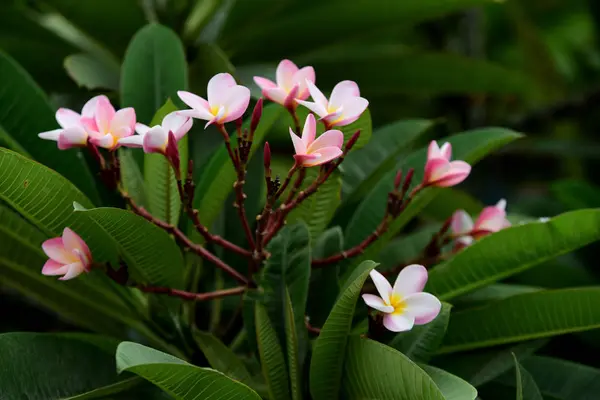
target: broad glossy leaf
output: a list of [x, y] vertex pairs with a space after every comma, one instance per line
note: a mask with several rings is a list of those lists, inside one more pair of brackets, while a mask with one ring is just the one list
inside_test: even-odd
[[119, 86], [119, 70], [111, 68], [93, 56], [85, 53], [69, 55], [65, 60], [64, 65], [66, 71], [79, 87], [85, 88], [89, 90], [100, 89], [118, 90]]
[[445, 335], [450, 317], [451, 304], [446, 303], [442, 303], [442, 308], [439, 315], [431, 322], [427, 324], [414, 327], [411, 331], [397, 334], [393, 340], [389, 344], [389, 346], [398, 350], [415, 362], [421, 362], [425, 363], [429, 361], [441, 344]]
[[431, 378], [442, 393], [445, 400], [475, 400], [477, 397], [477, 390], [467, 382], [462, 379], [443, 370], [429, 365], [419, 365]]
[[543, 400], [542, 396], [533, 378], [529, 373], [519, 362], [516, 356], [513, 353], [514, 362], [515, 366], [516, 380], [516, 400]]
[[59, 128], [46, 96], [24, 69], [8, 56], [0, 51], [0, 74], [3, 78], [3, 88], [0, 94], [0, 130], [22, 149], [38, 161], [55, 170], [69, 179], [80, 189], [96, 202], [98, 195], [93, 177], [85, 162], [81, 157], [78, 150], [61, 151], [57, 148], [56, 143], [40, 139], [37, 135], [42, 132]]
[[232, 378], [247, 384], [251, 381], [250, 373], [239, 357], [216, 337], [210, 333], [194, 330], [193, 335], [196, 342], [202, 351], [212, 368], [217, 370]]
[[418, 366], [397, 350], [369, 339], [353, 336], [349, 340], [346, 352], [342, 389], [345, 399], [363, 399], [368, 398], [410, 400], [444, 400], [444, 396], [429, 376]]
[[114, 208], [98, 208], [87, 210], [78, 210], [77, 213], [81, 213], [83, 217], [89, 218], [90, 223], [95, 223], [95, 231], [89, 234], [93, 235], [97, 233], [103, 236], [108, 235], [118, 248], [120, 256], [126, 261], [130, 274], [140, 283], [145, 283], [163, 287], [178, 288], [183, 287], [184, 269], [183, 259], [180, 249], [166, 232], [143, 218], [131, 212]]
[[450, 321], [445, 339], [440, 349], [440, 353], [447, 353], [461, 351], [559, 335], [572, 332], [584, 331], [600, 327], [600, 310], [593, 306], [600, 298], [600, 288], [596, 287], [542, 291], [518, 295], [482, 307], [454, 313]]
[[489, 285], [475, 291], [454, 299], [452, 304], [471, 307], [482, 305], [487, 303], [504, 299], [520, 294], [526, 293], [530, 293], [542, 290], [544, 289], [540, 287], [536, 287], [503, 283], [498, 283]]
[[371, 270], [378, 265], [372, 261], [365, 261], [355, 269], [344, 284], [339, 297], [313, 346], [313, 351], [310, 368], [310, 391], [313, 398], [317, 400], [335, 398], [339, 396], [344, 364], [344, 355], [346, 351], [349, 333], [351, 329], [355, 308], [361, 289]]
[[143, 176], [132, 152], [136, 150], [122, 148], [118, 148], [118, 155], [120, 164], [121, 182], [124, 188], [136, 203], [141, 206], [147, 207], [148, 203]]
[[292, 303], [290, 297], [289, 292], [286, 287], [285, 294], [285, 315], [284, 313], [285, 325], [287, 360], [290, 383], [291, 398], [294, 400], [300, 400], [303, 398], [302, 393], [302, 379], [301, 375], [302, 371], [302, 367], [300, 361], [299, 346], [297, 330], [295, 323], [295, 317]]
[[459, 253], [449, 261], [431, 270], [427, 288], [441, 299], [449, 299], [505, 278], [552, 258], [571, 251], [600, 239], [600, 209], [589, 209], [564, 213], [545, 222], [533, 222], [509, 228], [483, 238]]
[[551, 190], [556, 198], [563, 204], [571, 209], [588, 208], [600, 207], [600, 188], [584, 181], [572, 180], [562, 180], [553, 183], [551, 186]]
[[245, 399], [261, 399], [256, 393], [243, 384], [229, 378], [220, 372], [206, 368], [199, 368], [173, 356], [139, 344], [130, 342], [122, 342], [118, 347], [116, 353], [117, 368], [119, 372], [129, 371], [149, 381], [162, 389], [177, 399], [185, 400], [200, 399], [222, 400]]
[[116, 383], [109, 384], [105, 386], [96, 388], [84, 393], [70, 397], [60, 399], [63, 400], [81, 400], [104, 399], [108, 398], [117, 400], [120, 399], [125, 399], [123, 395], [131, 396], [131, 393], [123, 393], [129, 391], [130, 389], [135, 388], [145, 382], [140, 378], [135, 376], [128, 379], [124, 379]]
[[183, 45], [176, 34], [168, 28], [158, 24], [149, 24], [137, 32], [128, 46], [123, 63], [121, 74], [121, 107], [135, 107], [138, 122], [149, 124], [156, 112], [169, 98], [176, 99], [176, 91], [187, 89], [187, 67]]
[[[218, 216], [222, 208], [226, 206], [225, 201], [228, 195], [232, 190], [236, 178], [236, 174], [227, 152], [223, 144], [221, 148], [216, 151], [206, 167], [197, 186], [195, 193], [194, 207], [199, 210], [200, 216], [204, 225], [211, 226]], [[259, 125], [255, 134], [253, 145], [250, 152], [251, 157], [257, 149], [262, 147], [262, 142], [271, 127], [279, 117], [282, 111], [282, 107], [276, 104], [272, 104], [264, 107], [262, 117]], [[249, 128], [249, 119], [244, 124], [244, 128]]]
[[277, 333], [270, 320], [266, 309], [263, 305], [257, 302], [255, 305], [255, 322], [259, 353], [262, 366], [263, 375], [267, 383], [269, 392], [269, 397], [274, 400], [285, 399], [290, 399], [288, 375], [283, 351], [281, 343], [278, 338]]

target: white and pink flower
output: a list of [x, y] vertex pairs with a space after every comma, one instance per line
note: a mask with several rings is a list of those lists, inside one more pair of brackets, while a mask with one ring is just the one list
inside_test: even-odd
[[276, 71], [276, 83], [264, 77], [255, 76], [254, 81], [262, 90], [262, 94], [271, 101], [278, 103], [286, 107], [296, 107], [296, 100], [306, 100], [309, 96], [307, 81], [315, 83], [315, 72], [313, 67], [309, 66], [299, 69], [291, 60], [282, 60], [279, 64]]
[[424, 186], [450, 187], [459, 184], [467, 178], [471, 170], [471, 166], [467, 163], [463, 161], [450, 161], [452, 151], [450, 143], [444, 143], [440, 149], [436, 141], [432, 141], [429, 146], [425, 168], [423, 183]]
[[170, 131], [174, 135], [176, 142], [184, 137], [192, 127], [193, 122], [191, 118], [179, 115], [177, 111], [167, 114], [163, 119], [161, 125], [157, 125], [152, 127], [139, 123], [136, 124], [135, 129], [138, 134], [124, 138], [118, 140], [118, 144], [126, 147], [141, 148], [147, 153], [158, 153], [165, 154], [167, 147]]
[[65, 228], [61, 237], [53, 238], [45, 241], [42, 245], [42, 249], [50, 259], [43, 265], [42, 272], [43, 275], [52, 276], [62, 275], [61, 280], [68, 280], [76, 277], [84, 272], [88, 272], [91, 270], [92, 256], [90, 251], [87, 245], [83, 239], [69, 228]]
[[212, 124], [222, 124], [233, 121], [241, 117], [247, 109], [250, 99], [250, 90], [243, 86], [237, 85], [234, 78], [229, 73], [219, 73], [211, 78], [208, 83], [207, 92], [207, 100], [190, 92], [184, 91], [179, 91], [178, 95], [183, 102], [192, 108], [188, 110], [178, 111], [179, 115], [195, 118], [208, 121], [205, 128]]
[[90, 143], [111, 150], [118, 148], [118, 140], [133, 135], [135, 129], [136, 119], [135, 109], [129, 107], [116, 111], [106, 96], [100, 96], [97, 101], [93, 115], [89, 116], [83, 115], [81, 119], [82, 124], [89, 136]]
[[335, 159], [343, 154], [341, 148], [343, 145], [344, 137], [342, 132], [338, 130], [330, 130], [325, 132], [316, 139], [316, 121], [314, 115], [309, 114], [306, 119], [301, 138], [298, 137], [290, 127], [290, 135], [294, 145], [295, 153], [294, 157], [297, 163], [305, 167], [320, 165]]
[[470, 245], [476, 240], [482, 237], [511, 226], [511, 224], [506, 217], [506, 200], [502, 199], [495, 205], [484, 208], [475, 222], [472, 219], [464, 210], [458, 210], [452, 215], [451, 227], [453, 234], [459, 247], [464, 247]]
[[428, 276], [427, 271], [423, 265], [412, 264], [406, 267], [399, 273], [393, 287], [383, 275], [375, 270], [370, 271], [370, 275], [380, 296], [369, 294], [362, 294], [363, 299], [368, 306], [384, 314], [383, 323], [388, 330], [395, 332], [409, 331], [416, 325], [427, 324], [436, 318], [441, 309], [441, 302], [432, 294], [423, 292]]
[[327, 123], [328, 127], [343, 126], [350, 124], [358, 119], [368, 106], [369, 102], [360, 96], [360, 92], [358, 86], [355, 82], [347, 80], [338, 83], [333, 89], [329, 101], [323, 94], [311, 81], [307, 80], [306, 82], [311, 96], [314, 102], [310, 102], [302, 100], [297, 100], [298, 103], [303, 105], [316, 114]]

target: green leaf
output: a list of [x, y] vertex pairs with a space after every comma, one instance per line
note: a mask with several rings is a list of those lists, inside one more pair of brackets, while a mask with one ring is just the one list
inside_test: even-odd
[[433, 235], [438, 232], [441, 227], [441, 224], [429, 224], [418, 230], [413, 233], [393, 239], [381, 250], [379, 257], [381, 264], [381, 270], [389, 270], [401, 264], [407, 264], [422, 256], [423, 250], [430, 241]]
[[344, 371], [342, 386], [343, 398], [351, 400], [369, 398], [407, 400], [444, 400], [444, 397], [431, 378], [420, 368], [401, 353], [394, 349], [372, 340], [355, 336], [350, 338], [346, 351]]
[[[232, 189], [236, 178], [236, 174], [230, 159], [224, 146], [218, 150], [206, 166], [196, 189], [195, 194], [194, 207], [199, 210], [199, 214], [202, 218], [202, 221], [205, 226], [211, 226], [217, 218], [222, 209], [225, 205], [224, 203]], [[250, 153], [250, 158], [258, 148], [262, 147], [262, 143], [267, 133], [275, 122], [279, 117], [282, 111], [282, 107], [276, 104], [272, 104], [264, 107], [262, 117], [259, 125], [255, 133], [253, 144]], [[248, 129], [250, 121], [246, 120], [243, 127]]]
[[537, 264], [573, 250], [600, 239], [600, 209], [589, 209], [565, 213], [551, 219], [547, 222], [533, 222], [509, 228], [483, 238], [459, 253], [449, 261], [431, 270], [427, 287], [435, 295], [446, 300], [484, 286], [525, 270]]
[[[350, 247], [359, 244], [369, 233], [374, 231], [384, 216], [388, 193], [393, 189], [393, 183], [397, 170], [391, 170], [380, 181], [358, 207], [345, 230], [345, 245]], [[458, 134], [439, 141], [438, 143], [448, 142], [452, 144], [453, 150], [453, 159], [462, 160], [473, 164], [489, 153], [522, 136], [514, 131], [501, 128], [484, 128]], [[386, 233], [370, 246], [367, 251], [351, 265], [356, 265], [362, 260], [376, 257], [382, 247], [388, 242], [422, 209], [439, 194], [444, 192], [435, 187], [424, 190], [416, 196], [402, 214], [391, 223]], [[411, 154], [399, 166], [406, 171], [410, 168], [415, 168], [413, 186], [422, 181], [427, 149], [425, 148]]]
[[533, 378], [529, 373], [519, 362], [516, 356], [513, 354], [516, 376], [516, 396], [517, 400], [544, 400]]
[[285, 294], [285, 313], [284, 317], [285, 321], [286, 346], [287, 352], [287, 359], [290, 383], [291, 394], [292, 400], [299, 400], [303, 399], [302, 392], [302, 383], [300, 359], [298, 338], [297, 333], [297, 328], [295, 324], [295, 317], [292, 302], [289, 293], [286, 287]]
[[489, 285], [475, 291], [454, 299], [453, 302], [456, 305], [466, 306], [470, 307], [483, 305], [487, 303], [504, 299], [520, 294], [535, 292], [543, 289], [542, 288], [523, 285], [520, 285], [501, 283]]
[[443, 345], [440, 349], [440, 353], [448, 353], [522, 341], [593, 329], [600, 327], [600, 311], [592, 305], [600, 300], [600, 288], [595, 287], [542, 291], [518, 295], [499, 301], [491, 303], [486, 306], [454, 313], [450, 321]]
[[310, 393], [315, 400], [337, 398], [340, 391], [343, 369], [349, 332], [350, 332], [356, 304], [361, 289], [371, 270], [378, 265], [372, 261], [365, 261], [354, 270], [346, 282], [335, 305], [314, 344], [310, 370]]
[[[81, 400], [104, 399], [108, 398], [107, 396], [111, 395], [110, 399], [114, 399], [114, 395], [120, 394], [138, 386], [145, 381], [138, 377], [133, 377], [131, 378], [122, 380], [122, 381], [97, 388], [81, 394], [66, 398], [62, 398], [62, 400]], [[123, 398], [119, 396], [118, 398]]]
[[206, 368], [199, 368], [173, 356], [139, 344], [130, 342], [122, 342], [118, 347], [116, 353], [117, 368], [119, 372], [129, 371], [151, 382], [176, 398], [182, 400], [193, 400], [208, 399], [215, 400], [238, 399], [261, 399], [256, 393], [243, 384], [229, 378], [220, 372]]
[[563, 204], [571, 209], [590, 208], [600, 207], [600, 188], [584, 181], [572, 180], [562, 180], [553, 183], [551, 186], [551, 190], [555, 197]]
[[269, 318], [266, 308], [261, 304], [257, 302], [255, 305], [255, 317], [256, 333], [261, 363], [264, 377], [267, 383], [269, 391], [269, 397], [274, 400], [286, 399], [290, 399], [288, 376], [283, 351], [275, 330]]
[[145, 184], [144, 183], [144, 179], [137, 163], [131, 149], [119, 148], [118, 150], [118, 154], [120, 165], [121, 181], [123, 186], [126, 191], [138, 205], [146, 207], [148, 203], [147, 201]]
[[430, 129], [433, 124], [432, 121], [420, 119], [421, 120], [401, 120], [377, 129], [369, 143], [362, 150], [354, 151], [347, 155], [343, 163], [343, 185], [342, 190], [344, 198], [344, 203], [348, 202], [352, 203], [352, 199], [356, 200], [362, 195], [367, 192], [369, 187], [379, 180], [386, 172], [396, 164], [396, 159], [401, 153], [406, 153], [421, 136]]
[[89, 90], [100, 89], [118, 90], [119, 86], [119, 71], [109, 67], [104, 63], [100, 61], [92, 55], [82, 53], [68, 56], [64, 62], [64, 66], [68, 74], [78, 86]]
[[210, 333], [194, 330], [193, 333], [194, 339], [202, 351], [212, 368], [218, 370], [231, 378], [242, 382], [246, 384], [250, 383], [252, 379], [248, 370], [239, 357], [216, 337]]
[[456, 210], [461, 209], [465, 210], [470, 215], [476, 215], [480, 213], [485, 206], [477, 199], [465, 192], [454, 188], [442, 188], [439, 195], [434, 198], [423, 210], [422, 212], [425, 216], [433, 218], [438, 221], [442, 222], [451, 217]]
[[[3, 362], [0, 384], [2, 388], [2, 396], [8, 399], [55, 399], [78, 395], [101, 386], [113, 384], [119, 380], [115, 372], [113, 355], [92, 344], [78, 340], [51, 334], [27, 333], [5, 333], [0, 335], [0, 352], [3, 359], [11, 362]], [[111, 345], [114, 351], [115, 345]]]
[[411, 331], [403, 333], [397, 334], [393, 340], [389, 343], [389, 346], [398, 350], [415, 362], [421, 362], [425, 363], [429, 361], [441, 344], [445, 335], [450, 317], [451, 304], [446, 303], [442, 303], [442, 308], [439, 315], [431, 322], [427, 324], [414, 327]]
[[460, 378], [442, 369], [427, 365], [419, 365], [431, 378], [442, 393], [445, 400], [475, 400], [477, 397], [477, 390], [467, 382]]
[[96, 208], [88, 210], [77, 210], [81, 214], [95, 224], [96, 229], [90, 235], [98, 234], [99, 238], [108, 236], [112, 241], [111, 246], [117, 245], [120, 254], [126, 262], [130, 273], [138, 283], [143, 283], [172, 288], [183, 288], [184, 268], [183, 258], [179, 248], [166, 232], [143, 218], [131, 212], [114, 208]]
[[170, 29], [158, 24], [149, 24], [138, 31], [131, 41], [127, 49], [123, 63], [121, 75], [121, 107], [135, 107], [137, 120], [143, 123], [149, 123], [157, 110], [170, 98], [176, 98], [177, 90], [186, 90], [188, 78], [187, 67], [183, 45], [176, 34]]
[[[150, 153], [144, 155], [144, 170], [145, 184], [147, 189], [149, 210], [155, 217], [176, 226], [178, 222], [181, 210], [181, 201], [178, 190], [175, 174], [170, 164], [162, 154]], [[158, 110], [151, 121], [150, 126], [160, 125], [164, 117], [178, 108], [174, 104], [169, 98], [163, 106]], [[182, 176], [185, 177], [187, 168], [188, 152], [187, 144], [188, 140], [187, 135], [179, 141], [178, 146], [180, 154], [180, 163], [182, 167]]]
[[99, 198], [93, 177], [85, 162], [82, 158], [78, 150], [60, 151], [53, 142], [42, 140], [36, 135], [42, 132], [60, 128], [55, 120], [53, 111], [45, 95], [28, 74], [15, 62], [9, 57], [0, 51], [0, 74], [3, 78], [3, 88], [0, 94], [0, 131], [5, 136], [10, 137], [9, 143], [15, 144], [18, 149], [23, 149], [36, 160], [55, 170], [70, 180], [80, 189], [95, 201]]

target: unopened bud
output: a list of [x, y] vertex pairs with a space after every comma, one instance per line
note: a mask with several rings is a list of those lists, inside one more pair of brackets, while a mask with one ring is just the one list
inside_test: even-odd
[[411, 185], [414, 173], [414, 168], [410, 168], [407, 173], [406, 176], [404, 183], [402, 187], [402, 196], [403, 196], [407, 193], [410, 186]]
[[394, 187], [397, 191], [402, 181], [403, 175], [402, 170], [398, 170], [394, 182]]
[[271, 154], [270, 147], [268, 142], [265, 142], [264, 151], [264, 165], [265, 169], [269, 169], [270, 168], [271, 158]]
[[262, 116], [263, 106], [263, 99], [259, 98], [254, 108], [251, 119], [250, 130], [250, 134], [251, 138], [252, 138], [257, 128], [259, 123]]
[[350, 151], [351, 149], [355, 144], [358, 140], [360, 136], [360, 130], [357, 130], [350, 139], [347, 143], [345, 147], [346, 152]]

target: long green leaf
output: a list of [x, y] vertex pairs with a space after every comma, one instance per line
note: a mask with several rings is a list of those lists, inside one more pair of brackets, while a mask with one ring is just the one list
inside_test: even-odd
[[595, 287], [542, 291], [518, 295], [478, 308], [455, 313], [451, 318], [446, 337], [439, 352], [444, 353], [462, 351], [528, 340], [593, 329], [600, 327], [600, 310], [593, 306], [596, 302], [600, 301], [600, 288]]
[[312, 397], [316, 400], [336, 398], [339, 396], [344, 363], [344, 355], [346, 351], [348, 336], [351, 329], [356, 303], [361, 289], [371, 270], [378, 265], [372, 261], [366, 261], [354, 270], [346, 282], [335, 305], [314, 344], [310, 370], [310, 390]]
[[199, 368], [173, 356], [139, 344], [130, 342], [122, 342], [118, 347], [116, 353], [117, 368], [119, 372], [128, 371], [134, 373], [156, 385], [177, 399], [184, 400], [193, 400], [205, 399], [218, 400], [251, 399], [260, 400], [260, 396], [243, 384], [229, 378], [220, 372], [206, 368]]
[[551, 190], [560, 202], [571, 209], [590, 208], [600, 207], [600, 188], [584, 181], [572, 180], [563, 180], [552, 183]]
[[216, 337], [210, 333], [194, 330], [193, 335], [196, 342], [202, 351], [212, 368], [217, 370], [232, 378], [247, 384], [251, 383], [251, 377], [248, 370], [239, 357]]
[[138, 386], [145, 381], [138, 377], [133, 377], [118, 382], [94, 389], [84, 393], [66, 398], [62, 398], [61, 400], [81, 400], [106, 399], [110, 395], [111, 400], [115, 398], [120, 399], [124, 399], [120, 395], [125, 394], [122, 392], [128, 392], [129, 390]]
[[119, 70], [110, 67], [93, 56], [88, 54], [83, 53], [69, 56], [65, 59], [64, 64], [65, 69], [71, 78], [76, 82], [78, 86], [83, 87], [89, 90], [100, 89], [118, 90], [119, 86]]
[[589, 209], [566, 213], [544, 222], [533, 222], [503, 230], [474, 243], [444, 264], [432, 269], [427, 288], [441, 299], [449, 299], [468, 292], [525, 270], [537, 264], [573, 250], [600, 239], [600, 209]]
[[267, 383], [269, 391], [269, 397], [274, 400], [286, 399], [290, 399], [288, 375], [283, 351], [275, 330], [269, 318], [266, 308], [261, 304], [257, 302], [255, 305], [255, 317], [256, 333], [261, 363], [264, 377]]
[[38, 133], [58, 128], [53, 112], [45, 95], [23, 68], [9, 57], [0, 51], [0, 76], [2, 76], [3, 87], [0, 93], [0, 130], [16, 144], [35, 159], [60, 173], [69, 179], [81, 190], [96, 202], [98, 195], [93, 177], [85, 162], [80, 156], [78, 150], [60, 151], [54, 143], [39, 139]]
[[542, 396], [533, 378], [529, 373], [519, 362], [516, 356], [513, 353], [514, 362], [515, 366], [516, 380], [516, 396], [517, 400], [543, 400]]
[[441, 369], [427, 365], [419, 365], [432, 379], [443, 395], [445, 400], [475, 400], [477, 397], [477, 390], [466, 381]]
[[429, 376], [420, 368], [401, 353], [394, 349], [372, 340], [355, 336], [350, 338], [346, 351], [342, 390], [345, 399], [362, 399], [369, 398], [407, 400], [444, 400], [444, 396]]
[[302, 369], [300, 363], [297, 329], [295, 325], [295, 317], [292, 302], [289, 293], [286, 287], [285, 296], [285, 313], [284, 317], [285, 321], [286, 346], [287, 354], [287, 359], [290, 383], [291, 394], [292, 400], [302, 400], [302, 384], [301, 373]]
[[124, 188], [127, 192], [138, 205], [145, 207], [147, 207], [148, 203], [146, 194], [146, 190], [143, 177], [139, 167], [133, 154], [134, 150], [123, 148], [117, 150], [120, 164], [121, 182]]

